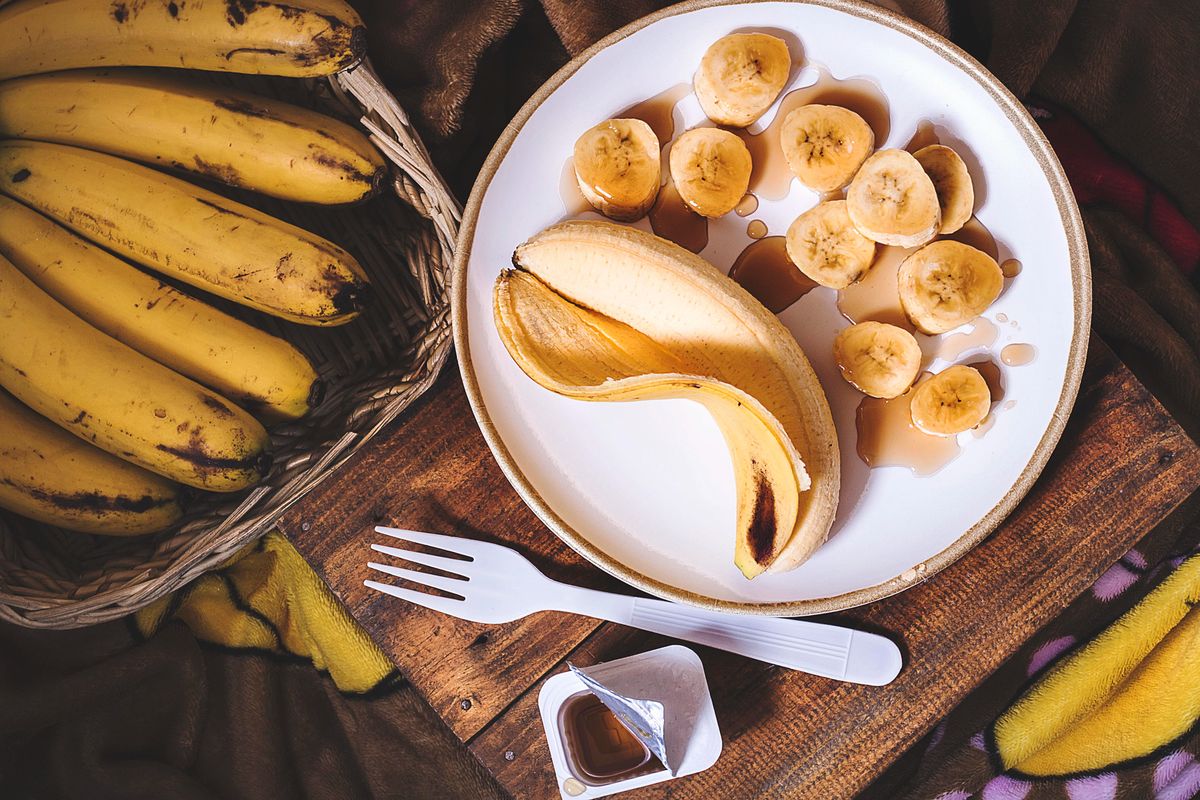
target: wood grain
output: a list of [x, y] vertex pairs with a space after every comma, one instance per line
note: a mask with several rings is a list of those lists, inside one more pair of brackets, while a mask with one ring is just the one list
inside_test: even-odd
[[[700, 647], [726, 744], [720, 761], [705, 773], [633, 793], [629, 797], [713, 798], [737, 786], [738, 796], [844, 798], [866, 785], [1200, 485], [1200, 450], [1105, 346], [1095, 346], [1071, 423], [1051, 463], [1027, 499], [992, 536], [943, 573], [895, 597], [827, 619], [892, 635], [906, 650], [906, 667], [893, 685], [880, 688], [854, 686], [777, 668]], [[370, 526], [380, 519], [485, 538], [484, 529], [514, 543], [554, 577], [612, 589], [612, 584], [545, 531], [508, 486], [476, 430], [455, 378], [444, 380], [419, 409], [286, 518], [282, 526], [347, 606], [502, 785], [517, 798], [557, 797], [535, 701], [543, 678], [562, 670], [567, 659], [582, 666], [665, 645], [661, 637], [554, 613], [490, 629], [431, 614], [362, 590]]]

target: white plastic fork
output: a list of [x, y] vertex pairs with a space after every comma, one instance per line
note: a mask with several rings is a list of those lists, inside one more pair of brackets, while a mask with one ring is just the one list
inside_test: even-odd
[[367, 564], [371, 569], [458, 596], [451, 598], [366, 579], [365, 586], [418, 605], [474, 622], [494, 624], [512, 621], [535, 612], [551, 610], [580, 614], [744, 655], [750, 658], [817, 675], [860, 684], [883, 685], [891, 682], [902, 668], [902, 657], [895, 643], [882, 636], [838, 626], [802, 620], [720, 613], [661, 600], [615, 594], [561, 583], [548, 578], [519, 553], [501, 545], [457, 537], [377, 526], [376, 531], [406, 542], [432, 547], [461, 557], [455, 558], [373, 543], [372, 550], [460, 577], [451, 577], [375, 562]]

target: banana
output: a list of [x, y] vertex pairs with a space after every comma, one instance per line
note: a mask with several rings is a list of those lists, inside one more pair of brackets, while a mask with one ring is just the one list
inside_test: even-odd
[[276, 419], [297, 419], [309, 411], [322, 397], [324, 388], [306, 357], [289, 343], [224, 313], [148, 275], [13, 200], [0, 196], [0, 252], [44, 291], [98, 329], [147, 356], [211, 388], [246, 407]]
[[244, 205], [155, 170], [108, 155], [56, 144], [16, 140], [0, 142], [0, 191], [54, 219], [83, 236], [145, 266], [222, 297], [294, 322], [313, 325], [339, 325], [356, 317], [370, 289], [364, 273], [352, 256], [329, 241]]
[[974, 204], [973, 182], [963, 159], [951, 148], [938, 144], [933, 144], [920, 149], [913, 154], [933, 183], [938, 198], [941, 214], [941, 223], [938, 233], [949, 234], [958, 231], [972, 217]]
[[185, 170], [227, 184], [288, 200], [327, 204], [350, 203], [368, 198], [380, 188], [387, 173], [383, 159], [366, 137], [348, 124], [311, 110], [228, 88], [217, 89], [194, 81], [135, 69], [85, 70], [0, 81], [0, 138], [34, 139], [87, 148], [159, 166]]
[[744, 142], [734, 134], [718, 128], [697, 128], [683, 133], [671, 146], [669, 160], [672, 181], [684, 202], [696, 213], [709, 218], [720, 217], [732, 211], [746, 194], [752, 170], [751, 156]]
[[704, 54], [693, 81], [696, 96], [706, 116], [716, 124], [737, 127], [749, 126], [766, 112], [786, 85], [792, 66], [791, 54], [784, 41], [767, 33], [729, 34], [713, 43]]
[[818, 192], [832, 192], [845, 186], [853, 177], [874, 148], [874, 132], [862, 117], [849, 109], [831, 105], [809, 104], [794, 109], [785, 118], [780, 130], [780, 140], [783, 152], [790, 169], [803, 185]]
[[0, 6], [0, 79], [67, 69], [107, 66], [156, 66], [297, 77], [319, 77], [350, 68], [362, 59], [366, 51], [366, 31], [358, 14], [342, 0], [24, 0]]
[[889, 324], [867, 321], [845, 328], [836, 335], [833, 347], [834, 356], [844, 379], [853, 386], [869, 396], [887, 399], [895, 398], [905, 393], [916, 379], [922, 362], [922, 352], [915, 338], [906, 330]]
[[940, 240], [917, 250], [900, 265], [898, 276], [898, 290], [902, 307], [909, 320], [924, 334], [938, 334], [946, 332], [977, 318], [996, 300], [1003, 287], [1003, 273], [995, 260], [985, 253], [971, 246], [951, 240]]
[[850, 183], [846, 196], [848, 213], [856, 228], [864, 235], [880, 243], [905, 247], [917, 246], [928, 242], [938, 232], [941, 222], [938, 198], [934, 185], [915, 158], [903, 149], [888, 149], [879, 151], [868, 157]]
[[860, 280], [872, 266], [876, 253], [876, 243], [859, 232], [852, 223], [846, 209], [846, 201], [836, 200], [821, 203], [798, 217], [789, 228], [786, 235], [786, 247], [789, 258], [801, 272], [820, 285], [838, 289], [844, 288]]
[[977, 369], [955, 364], [917, 386], [910, 400], [910, 413], [913, 425], [924, 433], [940, 436], [952, 436], [975, 427], [985, 420], [990, 410], [991, 397], [988, 385]]
[[545, 388], [565, 396], [590, 401], [630, 401], [670, 398], [691, 399], [706, 406], [723, 432], [733, 462], [738, 497], [736, 564], [747, 578], [755, 577], [779, 554], [794, 529], [801, 492], [808, 490], [811, 482], [800, 457], [780, 423], [757, 400], [736, 387], [705, 376], [686, 374], [687, 366], [671, 352], [633, 328], [569, 301], [528, 272], [509, 270], [499, 276], [495, 291], [495, 318], [498, 331], [514, 360], [530, 378]]
[[0, 385], [36, 412], [75, 435], [111, 453], [178, 482], [213, 491], [237, 491], [259, 480], [269, 465], [267, 433], [261, 425], [240, 408], [90, 326], [39, 288], [4, 257], [0, 257]]
[[0, 440], [0, 506], [30, 519], [75, 531], [111, 535], [131, 535], [157, 532], [172, 526], [182, 515], [178, 487], [160, 477], [102, 451], [62, 430], [0, 390], [0, 428], [5, 434]]
[[[573, 303], [639, 332], [674, 357], [662, 372], [701, 376], [736, 387], [758, 401], [783, 427], [810, 475], [811, 488], [801, 495], [793, 531], [764, 531], [754, 525], [752, 542], [785, 541], [776, 556], [742, 538], [738, 547], [750, 549], [749, 559], [778, 573], [798, 566], [825, 540], [837, 507], [840, 477], [839, 451], [831, 414], [819, 381], [794, 338], [778, 319], [741, 287], [703, 259], [677, 245], [641, 230], [599, 221], [568, 221], [548, 228], [517, 248], [512, 262]], [[747, 564], [745, 555], [737, 563]]]
[[633, 221], [645, 215], [653, 205], [659, 192], [661, 177], [660, 144], [654, 132], [646, 122], [638, 119], [610, 119], [591, 128], [579, 137], [574, 146], [573, 161], [576, 178], [581, 191], [590, 204], [604, 215], [616, 220]]

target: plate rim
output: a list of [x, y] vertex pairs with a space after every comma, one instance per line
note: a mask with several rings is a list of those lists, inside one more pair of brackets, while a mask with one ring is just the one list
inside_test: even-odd
[[[893, 11], [855, 0], [686, 0], [633, 21], [584, 50], [553, 74], [525, 103], [501, 133], [476, 178], [462, 216], [451, 277], [451, 317], [458, 364], [468, 401], [482, 434], [506, 478], [528, 506], [556, 536], [591, 563], [636, 588], [665, 599], [722, 612], [774, 616], [803, 616], [841, 611], [877, 601], [924, 582], [957, 561], [989, 535], [1023, 499], [1043, 471], [1064, 430], [1081, 383], [1089, 340], [1092, 298], [1090, 260], [1084, 228], [1076, 200], [1054, 150], [1023, 104], [989, 71], [966, 51], [924, 26]], [[1028, 146], [1050, 186], [1067, 239], [1075, 319], [1062, 390], [1049, 423], [1025, 467], [1004, 496], [982, 518], [941, 551], [888, 580], [841, 594], [805, 600], [766, 602], [722, 600], [696, 593], [647, 577], [605, 553], [568, 525], [539, 494], [516, 464], [487, 412], [471, 360], [466, 315], [466, 274], [482, 199], [521, 129], [541, 104], [592, 57], [610, 46], [663, 19], [713, 7], [755, 4], [761, 2], [784, 2], [827, 8], [888, 27], [912, 38], [976, 81], [992, 98]]]

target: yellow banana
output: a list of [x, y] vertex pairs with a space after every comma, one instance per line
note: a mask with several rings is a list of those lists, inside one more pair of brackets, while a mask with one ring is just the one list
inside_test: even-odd
[[272, 418], [297, 419], [321, 399], [324, 388], [306, 357], [287, 342], [220, 311], [148, 275], [82, 239], [34, 211], [0, 195], [0, 251], [43, 290], [97, 328], [143, 354], [211, 388], [251, 410]]
[[540, 385], [565, 396], [592, 401], [630, 401], [670, 398], [688, 399], [704, 404], [721, 428], [731, 455], [737, 484], [738, 512], [735, 563], [748, 579], [757, 576], [777, 557], [792, 534], [799, 505], [799, 495], [812, 485], [801, 458], [778, 420], [757, 400], [739, 388], [709, 377], [687, 373], [688, 366], [671, 352], [633, 328], [571, 302], [529, 273], [509, 269], [498, 278], [494, 298], [495, 319], [502, 340], [521, 369]]
[[[550, 322], [533, 329], [533, 314], [503, 313], [513, 276], [501, 277], [496, 293], [498, 330], [513, 357], [534, 379], [559, 392], [592, 399], [630, 399], [658, 392], [660, 396], [684, 396], [704, 402], [725, 431], [738, 478], [739, 526], [735, 562], [749, 578], [766, 569], [776, 572], [796, 567], [811, 555], [827, 536], [837, 505], [840, 477], [837, 437], [823, 389], [798, 344], [777, 318], [731, 279], [696, 255], [644, 231], [601, 221], [569, 221], [550, 227], [518, 247], [512, 260], [519, 271], [544, 284], [543, 300], [528, 307], [554, 310]], [[779, 428], [795, 450], [794, 457], [778, 434]], [[568, 308], [557, 312], [549, 292]]]
[[178, 482], [213, 491], [239, 491], [260, 479], [269, 465], [268, 436], [263, 427], [242, 409], [92, 327], [44, 292], [4, 257], [0, 256], [0, 384], [25, 404], [59, 426], [109, 452]]
[[112, 156], [58, 144], [13, 140], [0, 142], [0, 191], [45, 214], [85, 237], [143, 265], [230, 300], [296, 322], [313, 325], [344, 324], [355, 317], [366, 298], [369, 283], [353, 256], [329, 241], [242, 204], [163, 173]]
[[0, 7], [0, 79], [67, 69], [106, 66], [157, 66], [298, 77], [327, 76], [359, 63], [366, 51], [366, 31], [358, 14], [342, 0], [20, 0]]
[[121, 460], [67, 433], [0, 390], [0, 463], [0, 506], [28, 518], [74, 531], [112, 535], [130, 535], [157, 532], [175, 524], [182, 514], [177, 486], [156, 475]]
[[74, 71], [0, 81], [0, 138], [31, 139], [83, 147], [159, 166], [189, 171], [226, 184], [293, 201], [329, 204], [357, 202], [377, 192], [387, 174], [383, 159], [365, 135], [349, 125], [315, 111], [228, 88], [217, 88], [180, 77], [133, 69]]

